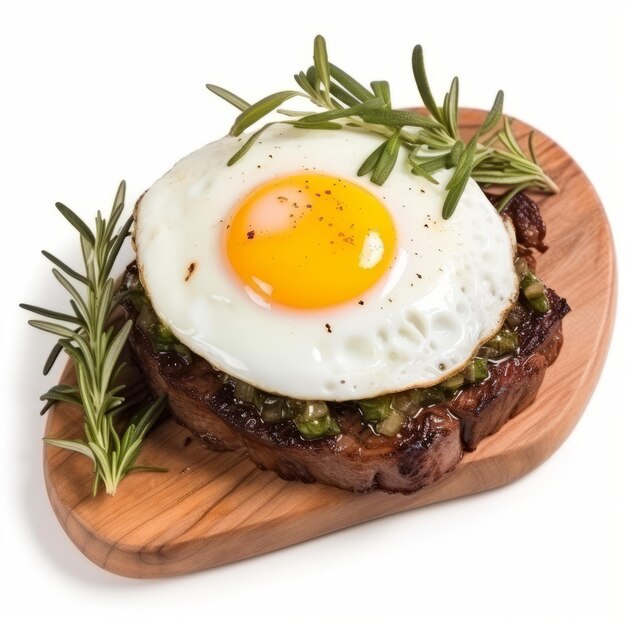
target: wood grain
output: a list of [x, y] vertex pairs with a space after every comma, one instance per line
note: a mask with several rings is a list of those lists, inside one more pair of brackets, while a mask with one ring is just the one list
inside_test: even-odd
[[[550, 175], [561, 186], [561, 194], [540, 199], [543, 214], [548, 226], [549, 250], [539, 259], [539, 275], [569, 301], [573, 311], [564, 320], [565, 345], [558, 359], [548, 372], [536, 402], [508, 423], [500, 432], [482, 442], [476, 451], [466, 454], [459, 466], [434, 485], [410, 496], [375, 493], [363, 496], [316, 484], [308, 485], [283, 481], [272, 473], [260, 470], [240, 452], [209, 452], [190, 438], [186, 430], [172, 421], [164, 421], [148, 436], [140, 462], [170, 468], [167, 474], [137, 473], [126, 478], [116, 496], [91, 496], [91, 466], [87, 458], [53, 447], [44, 447], [44, 471], [49, 498], [60, 523], [77, 547], [93, 562], [114, 573], [133, 577], [160, 577], [196, 571], [271, 551], [367, 520], [504, 485], [537, 467], [561, 445], [578, 421], [597, 382], [606, 354], [614, 320], [616, 284], [614, 251], [609, 227], [597, 193], [576, 163], [558, 145], [541, 133], [536, 134], [537, 156]], [[59, 405], [49, 414], [45, 435], [72, 439], [81, 435], [81, 416], [74, 406]], [[483, 115], [476, 110], [462, 111], [462, 125], [467, 132], [477, 126]], [[514, 127], [521, 138], [531, 129], [520, 122]], [[62, 378], [71, 380], [73, 373], [69, 366]]]

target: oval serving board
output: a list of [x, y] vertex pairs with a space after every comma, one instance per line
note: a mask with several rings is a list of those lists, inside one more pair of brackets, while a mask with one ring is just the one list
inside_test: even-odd
[[[570, 303], [572, 311], [564, 321], [565, 342], [560, 356], [548, 372], [536, 401], [462, 459], [456, 468], [433, 485], [410, 496], [376, 492], [362, 496], [327, 486], [284, 481], [271, 472], [258, 469], [242, 452], [213, 452], [202, 448], [183, 427], [171, 420], [164, 420], [147, 437], [140, 456], [140, 463], [169, 468], [168, 473], [137, 473], [126, 477], [115, 497], [91, 496], [91, 464], [85, 457], [51, 446], [44, 447], [44, 473], [50, 501], [59, 521], [75, 545], [96, 564], [112, 572], [131, 577], [161, 577], [200, 570], [257, 555], [382, 516], [505, 485], [538, 466], [556, 450], [575, 426], [597, 382], [607, 351], [615, 313], [615, 261], [610, 229], [597, 194], [577, 164], [554, 142], [540, 132], [535, 135], [538, 160], [562, 189], [560, 194], [539, 199], [548, 230], [549, 251], [539, 257], [538, 274]], [[75, 407], [59, 403], [49, 414], [45, 435], [70, 439], [82, 436], [80, 412]], [[466, 109], [461, 116], [463, 131], [470, 134], [478, 126], [485, 113]], [[517, 121], [514, 129], [522, 145], [531, 128]], [[72, 380], [73, 370], [68, 366], [62, 380]]]

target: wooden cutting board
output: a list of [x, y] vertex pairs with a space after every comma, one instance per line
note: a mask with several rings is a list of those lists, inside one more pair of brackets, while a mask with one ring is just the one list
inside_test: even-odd
[[[409, 496], [378, 493], [359, 495], [326, 486], [288, 482], [267, 471], [261, 471], [240, 452], [209, 452], [191, 438], [186, 430], [169, 419], [157, 426], [146, 439], [139, 462], [169, 468], [169, 473], [137, 473], [125, 478], [116, 496], [91, 496], [91, 463], [83, 456], [49, 446], [44, 447], [44, 473], [50, 501], [59, 521], [76, 546], [94, 563], [114, 573], [134, 577], [161, 577], [200, 570], [257, 555], [359, 523], [409, 509], [505, 485], [538, 466], [556, 450], [575, 426], [593, 391], [604, 362], [614, 320], [616, 285], [615, 259], [609, 226], [598, 196], [580, 168], [554, 141], [536, 132], [537, 158], [561, 188], [561, 194], [541, 198], [541, 209], [548, 227], [549, 250], [539, 258], [538, 274], [567, 299], [573, 309], [564, 322], [565, 343], [557, 362], [549, 369], [537, 400], [471, 453], [466, 454], [459, 466], [432, 486]], [[45, 435], [70, 439], [82, 436], [80, 414], [74, 407], [60, 403], [49, 414]], [[480, 122], [484, 113], [466, 109], [460, 118], [465, 132], [471, 132]], [[531, 128], [516, 122], [516, 135], [523, 139]], [[66, 383], [74, 377], [69, 365], [62, 378]]]

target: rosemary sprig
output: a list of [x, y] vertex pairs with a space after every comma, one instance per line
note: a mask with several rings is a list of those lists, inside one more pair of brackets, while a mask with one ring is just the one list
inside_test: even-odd
[[[79, 233], [85, 273], [79, 273], [48, 252], [43, 251], [44, 256], [54, 264], [53, 274], [70, 295], [71, 315], [23, 303], [21, 308], [56, 321], [30, 320], [29, 325], [60, 337], [45, 364], [44, 374], [48, 373], [60, 352], [64, 350], [74, 362], [78, 385], [56, 384], [40, 398], [46, 401], [42, 414], [60, 400], [83, 407], [85, 440], [44, 439], [49, 444], [83, 454], [93, 462], [94, 472], [92, 492], [95, 496], [102, 482], [108, 495], [114, 495], [120, 482], [129, 472], [142, 470], [161, 471], [165, 470], [135, 464], [142, 441], [165, 408], [164, 396], [148, 405], [145, 389], [131, 389], [118, 381], [125, 364], [119, 359], [133, 324], [130, 320], [117, 330], [111, 325], [111, 315], [125, 295], [114, 291], [114, 280], [110, 275], [116, 258], [132, 224], [132, 216], [115, 232], [124, 207], [125, 185], [123, 180], [117, 191], [110, 216], [106, 220], [97, 212], [94, 232], [72, 211], [60, 202], [56, 204], [57, 209]], [[117, 423], [119, 415], [138, 405], [143, 405], [121, 429]], [[87, 293], [82, 294], [72, 280]]]
[[[208, 89], [240, 110], [229, 134], [238, 136], [255, 123], [275, 111], [284, 117], [267, 123], [248, 137], [245, 143], [228, 161], [230, 166], [242, 158], [268, 127], [280, 123], [304, 129], [341, 129], [345, 127], [356, 127], [384, 136], [382, 144], [367, 157], [358, 171], [359, 176], [368, 175], [374, 184], [383, 185], [397, 162], [401, 147], [405, 147], [406, 157], [413, 173], [437, 184], [433, 174], [445, 169], [457, 168], [448, 185], [443, 211], [445, 220], [452, 215], [470, 177], [483, 186], [498, 185], [510, 186], [511, 190], [501, 198], [498, 208], [502, 209], [517, 192], [529, 188], [548, 193], [555, 193], [559, 189], [538, 163], [530, 134], [528, 142], [529, 158], [524, 154], [512, 132], [510, 120], [502, 116], [503, 92], [499, 91], [490, 110], [481, 126], [469, 142], [465, 143], [459, 135], [458, 116], [459, 81], [454, 77], [440, 107], [430, 89], [426, 73], [422, 47], [418, 45], [413, 49], [412, 65], [415, 82], [428, 115], [392, 108], [389, 84], [385, 81], [372, 81], [369, 89], [338, 67], [329, 62], [324, 38], [318, 34], [314, 42], [314, 65], [293, 76], [301, 91], [282, 91], [268, 96], [253, 104], [218, 86], [207, 84]], [[278, 109], [283, 103], [295, 97], [305, 97], [324, 112]], [[502, 121], [501, 126], [490, 139], [480, 142], [482, 138]]]

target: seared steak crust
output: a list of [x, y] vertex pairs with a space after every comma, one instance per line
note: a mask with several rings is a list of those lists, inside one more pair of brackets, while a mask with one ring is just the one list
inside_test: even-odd
[[[516, 355], [498, 363], [490, 363], [489, 379], [463, 388], [450, 401], [419, 409], [413, 418], [408, 419], [395, 437], [378, 436], [370, 426], [363, 424], [359, 410], [349, 403], [331, 404], [331, 411], [340, 428], [341, 434], [312, 440], [303, 439], [292, 421], [265, 423], [254, 406], [234, 400], [232, 383], [223, 382], [223, 375], [198, 356], [187, 362], [174, 352], [155, 352], [149, 337], [135, 324], [131, 336], [131, 345], [137, 361], [154, 392], [167, 394], [171, 414], [207, 446], [219, 450], [245, 448], [249, 456], [259, 467], [272, 470], [285, 479], [296, 479], [305, 482], [317, 481], [359, 492], [381, 489], [385, 491], [409, 493], [431, 484], [457, 465], [465, 450], [473, 450], [483, 438], [499, 430], [505, 422], [533, 401], [542, 382], [546, 369], [556, 358], [562, 342], [561, 319], [569, 309], [565, 301], [549, 290], [551, 311], [544, 316], [530, 311], [518, 329], [520, 348]], [[134, 315], [134, 309], [128, 305], [128, 315]]]
[[135, 326], [131, 335], [131, 345], [137, 361], [154, 392], [167, 394], [171, 414], [207, 446], [219, 450], [245, 448], [250, 458], [262, 468], [272, 470], [285, 479], [296, 479], [306, 482], [317, 481], [360, 492], [379, 488], [389, 491], [410, 492], [433, 482], [459, 462], [463, 454], [460, 421], [443, 406], [421, 409], [414, 418], [407, 420], [399, 435], [392, 438], [377, 435], [372, 428], [363, 424], [357, 407], [346, 404], [332, 404], [332, 413], [342, 432], [338, 436], [304, 440], [291, 420], [269, 423], [263, 421], [254, 406], [234, 400], [232, 383], [222, 383], [222, 375], [201, 358], [195, 358], [189, 365], [174, 353], [156, 353], [148, 336]]
[[550, 311], [544, 315], [526, 310], [525, 318], [517, 329], [520, 343], [518, 353], [502, 362], [490, 364], [490, 375], [488, 379], [478, 384], [469, 385], [447, 404], [448, 409], [461, 420], [463, 443], [466, 450], [474, 450], [481, 440], [497, 431], [512, 417], [532, 403], [542, 383], [546, 369], [557, 357], [563, 342], [561, 319], [569, 310], [568, 304], [553, 291], [548, 289], [547, 295], [551, 305]]
[[[516, 237], [518, 244], [527, 248], [533, 248], [541, 252], [547, 251], [547, 246], [544, 242], [546, 231], [546, 227], [537, 204], [529, 197], [523, 193], [518, 193], [511, 199], [502, 211], [502, 215], [510, 217], [513, 222], [515, 229]], [[494, 205], [500, 197], [488, 193], [487, 196]]]

